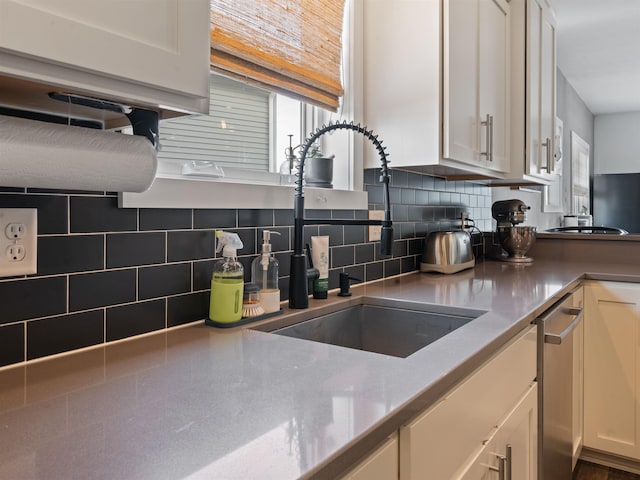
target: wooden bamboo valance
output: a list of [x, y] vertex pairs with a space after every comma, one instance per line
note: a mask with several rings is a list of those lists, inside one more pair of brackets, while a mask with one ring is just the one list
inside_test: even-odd
[[211, 69], [220, 73], [295, 98], [336, 112], [343, 92], [341, 73], [342, 30], [345, 0], [211, 0]]

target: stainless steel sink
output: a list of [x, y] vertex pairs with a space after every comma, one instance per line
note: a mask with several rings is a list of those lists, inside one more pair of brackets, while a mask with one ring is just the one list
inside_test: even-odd
[[481, 311], [455, 308], [450, 311], [444, 307], [434, 306], [437, 311], [366, 304], [360, 304], [273, 331], [271, 333], [350, 348], [405, 358], [476, 318], [485, 312]]

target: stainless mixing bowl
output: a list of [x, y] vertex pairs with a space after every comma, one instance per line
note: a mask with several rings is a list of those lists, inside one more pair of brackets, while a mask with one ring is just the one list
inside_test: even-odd
[[519, 263], [526, 263], [534, 261], [530, 257], [526, 257], [526, 254], [535, 242], [536, 236], [536, 227], [528, 226], [498, 226], [498, 238], [503, 248], [509, 255], [503, 260]]

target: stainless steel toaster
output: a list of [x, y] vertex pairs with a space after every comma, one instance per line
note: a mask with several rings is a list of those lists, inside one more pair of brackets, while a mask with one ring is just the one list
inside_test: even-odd
[[462, 230], [456, 231], [446, 231], [432, 232], [425, 238], [420, 271], [425, 272], [438, 272], [448, 274], [454, 273], [462, 270], [474, 267], [475, 263], [475, 259], [473, 253], [470, 234], [466, 231]]

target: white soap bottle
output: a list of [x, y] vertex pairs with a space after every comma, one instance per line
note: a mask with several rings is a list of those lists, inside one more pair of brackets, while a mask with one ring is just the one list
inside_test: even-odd
[[275, 231], [263, 230], [263, 241], [261, 253], [252, 263], [251, 276], [251, 282], [259, 286], [259, 293], [260, 303], [266, 314], [280, 311], [280, 293], [278, 283], [279, 265], [272, 252], [272, 247], [270, 242], [270, 238], [272, 234], [280, 235]]

